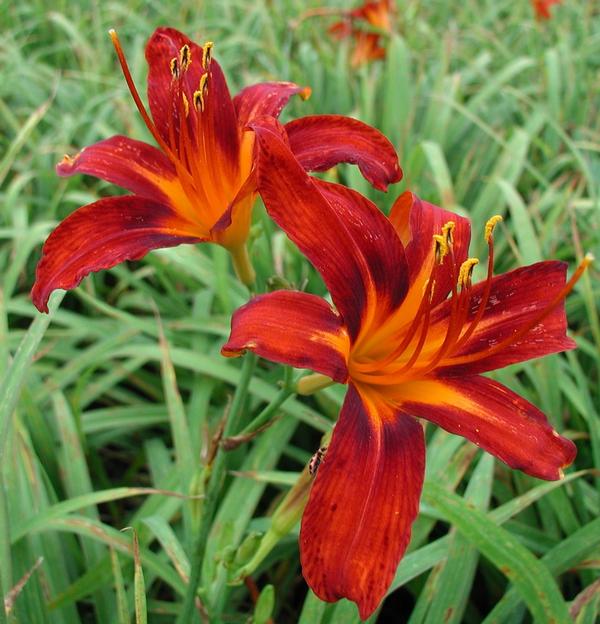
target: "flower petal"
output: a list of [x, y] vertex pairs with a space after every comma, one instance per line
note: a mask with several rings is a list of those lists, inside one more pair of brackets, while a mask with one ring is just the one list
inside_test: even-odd
[[[297, 245], [322, 275], [335, 304], [342, 316], [352, 338], [356, 337], [364, 320], [371, 317], [375, 311], [382, 314], [398, 305], [407, 289], [404, 253], [399, 239], [387, 220], [373, 204], [355, 192], [340, 188], [335, 193], [331, 186], [318, 183], [308, 176], [276, 132], [263, 119], [252, 125], [257, 135], [259, 190], [270, 215]], [[329, 189], [327, 197], [323, 194]]]
[[58, 175], [66, 177], [76, 174], [85, 174], [94, 176], [119, 186], [144, 197], [164, 202], [169, 201], [169, 193], [177, 183], [175, 168], [169, 159], [158, 149], [146, 143], [118, 135], [84, 148], [73, 158], [66, 156], [56, 167]]
[[[423, 285], [430, 277], [434, 279], [436, 285], [432, 301], [433, 306], [445, 300], [458, 276], [460, 266], [467, 258], [470, 239], [470, 220], [422, 200], [408, 190], [395, 201], [389, 217], [405, 246], [411, 282], [415, 292], [422, 290]], [[454, 264], [449, 253], [445, 258], [441, 266], [434, 267], [434, 259], [433, 236], [441, 234], [443, 225], [450, 221], [454, 222], [455, 226], [453, 233], [453, 248]]]
[[402, 174], [394, 147], [384, 135], [374, 128], [355, 119], [338, 115], [315, 115], [297, 119], [285, 125], [292, 151], [304, 168], [309, 171], [324, 171], [342, 162], [357, 164], [364, 177], [376, 188], [385, 191], [389, 184], [400, 181]]
[[180, 125], [179, 113], [181, 109], [174, 100], [174, 80], [171, 67], [172, 58], [179, 60], [181, 50], [185, 45], [189, 46], [191, 62], [181, 78], [187, 96], [194, 93], [198, 88], [201, 76], [205, 71], [201, 64], [202, 54], [202, 48], [192, 41], [184, 34], [172, 28], [161, 27], [156, 29], [148, 41], [145, 50], [145, 56], [149, 67], [147, 85], [148, 102], [154, 122], [160, 135], [167, 144], [171, 144], [171, 134], [178, 138]]
[[359, 193], [345, 186], [314, 179], [314, 184], [339, 216], [363, 254], [368, 267], [370, 277], [375, 289], [377, 301], [377, 314], [383, 316], [400, 305], [408, 289], [407, 268], [403, 247], [389, 221], [373, 203]]
[[253, 120], [264, 115], [277, 118], [292, 96], [298, 94], [303, 99], [307, 99], [311, 93], [310, 87], [303, 87], [291, 82], [267, 82], [256, 84], [243, 89], [232, 99], [237, 116], [239, 126], [242, 130]]
[[[443, 375], [459, 375], [479, 373], [504, 367], [511, 364], [575, 348], [575, 342], [566, 336], [567, 322], [564, 305], [564, 301], [559, 304], [527, 333], [498, 352], [489, 354], [493, 347], [517, 332], [535, 319], [557, 296], [565, 285], [567, 264], [557, 261], [546, 261], [517, 269], [493, 278], [490, 294], [482, 319], [471, 336], [460, 350], [440, 365], [446, 365]], [[476, 316], [485, 286], [483, 282], [473, 286], [469, 320]], [[446, 314], [450, 302], [444, 302], [436, 312], [433, 320]], [[476, 357], [475, 361], [459, 363], [464, 356]]]
[[255, 297], [233, 313], [231, 325], [231, 335], [221, 351], [224, 356], [229, 357], [240, 355], [246, 350], [250, 350], [269, 360], [286, 364], [299, 368], [307, 368], [324, 374], [341, 383], [347, 380], [346, 360], [349, 347], [348, 338], [340, 318], [326, 301], [316, 296], [299, 292], [283, 290]]
[[182, 220], [165, 205], [135, 196], [122, 196], [103, 199], [78, 209], [63, 221], [50, 235], [44, 245], [42, 258], [37, 266], [35, 283], [31, 293], [34, 304], [40, 311], [48, 312], [47, 301], [53, 289], [73, 289], [88, 273], [112, 267], [125, 260], [139, 259], [152, 249], [174, 246], [183, 243], [201, 242], [201, 238], [195, 236], [188, 223]]
[[209, 71], [208, 90], [206, 98], [206, 111], [200, 127], [204, 137], [205, 148], [208, 153], [208, 158], [215, 158], [218, 153], [223, 163], [227, 166], [231, 176], [235, 175], [239, 168], [241, 131], [238, 125], [234, 107], [225, 77], [219, 64], [213, 59], [210, 63]]
[[560, 436], [553, 430], [543, 413], [529, 402], [497, 382], [481, 376], [466, 376], [461, 378], [432, 378], [406, 383], [398, 387], [395, 399], [401, 403], [400, 409], [405, 414], [424, 418], [453, 433], [463, 436], [497, 457], [513, 468], [521, 470], [532, 476], [553, 481], [561, 477], [562, 468], [572, 463], [576, 454], [576, 446], [570, 441]]
[[410, 538], [411, 526], [418, 511], [425, 461], [424, 437], [421, 426], [411, 418], [396, 414], [389, 406], [359, 392], [351, 384], [329, 447], [320, 465], [302, 521], [300, 536], [300, 550], [303, 575], [314, 592], [323, 600], [334, 601], [344, 597], [357, 603], [361, 618], [366, 619], [376, 608], [385, 595]]

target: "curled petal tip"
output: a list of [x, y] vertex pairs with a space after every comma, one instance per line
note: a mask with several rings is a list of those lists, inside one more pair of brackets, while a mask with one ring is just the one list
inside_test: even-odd
[[58, 162], [55, 168], [57, 175], [62, 176], [69, 175], [74, 167], [77, 157], [78, 156], [72, 157], [67, 154], [65, 154], [60, 162]]

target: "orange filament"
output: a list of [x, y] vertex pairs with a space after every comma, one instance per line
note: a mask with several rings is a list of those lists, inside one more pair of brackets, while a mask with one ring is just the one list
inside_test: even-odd
[[484, 291], [477, 311], [470, 325], [464, 334], [457, 342], [454, 350], [458, 350], [471, 336], [483, 317], [489, 298], [493, 273], [494, 258], [493, 231], [495, 227], [503, 218], [499, 215], [490, 218], [486, 224], [484, 237], [488, 245], [488, 259], [487, 276]]
[[207, 69], [208, 65], [210, 64], [213, 44], [214, 43], [209, 41], [205, 43], [202, 49], [202, 61], [201, 61], [203, 69]]
[[114, 46], [128, 87], [136, 105], [147, 127], [157, 142], [167, 155], [172, 156], [172, 152], [163, 140], [156, 127], [147, 112], [144, 106], [134, 83], [117, 34], [115, 30], [112, 29], [108, 31]]

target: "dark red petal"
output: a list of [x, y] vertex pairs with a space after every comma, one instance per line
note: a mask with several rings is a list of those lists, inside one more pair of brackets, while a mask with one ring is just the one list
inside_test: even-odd
[[326, 601], [334, 601], [344, 597], [357, 603], [361, 618], [365, 619], [373, 612], [384, 597], [410, 539], [411, 526], [417, 514], [423, 481], [425, 458], [424, 439], [421, 426], [411, 418], [397, 414], [388, 406], [366, 395], [361, 397], [351, 383], [329, 447], [321, 462], [302, 521], [300, 536], [300, 550], [303, 575], [317, 596]]
[[185, 44], [190, 47], [191, 63], [188, 68], [182, 75], [184, 90], [188, 96], [198, 89], [201, 75], [206, 72], [201, 65], [202, 53], [202, 48], [192, 41], [184, 34], [172, 28], [157, 28], [148, 41], [145, 51], [145, 56], [149, 66], [147, 86], [148, 101], [153, 119], [159, 133], [167, 144], [171, 144], [170, 137], [172, 132], [178, 137], [180, 124], [179, 115], [181, 108], [175, 105], [173, 87], [174, 81], [170, 64], [173, 58], [179, 59], [180, 51]]
[[403, 300], [408, 289], [407, 268], [403, 247], [389, 221], [373, 203], [356, 191], [344, 186], [314, 179], [314, 183], [344, 224], [361, 251], [368, 265], [371, 281], [374, 285], [377, 299], [377, 314], [383, 317], [398, 306]]
[[175, 246], [184, 243], [202, 242], [200, 238], [194, 236], [188, 225], [165, 205], [135, 196], [124, 196], [103, 199], [78, 209], [62, 222], [50, 235], [43, 247], [43, 255], [37, 267], [35, 283], [31, 293], [34, 304], [40, 311], [47, 312], [47, 301], [53, 289], [73, 289], [88, 273], [112, 267], [125, 260], [139, 259], [152, 249]]
[[503, 461], [513, 468], [521, 470], [532, 476], [549, 480], [561, 478], [563, 468], [572, 463], [576, 454], [576, 446], [570, 441], [560, 436], [552, 429], [543, 413], [533, 405], [498, 382], [479, 376], [466, 376], [462, 378], [433, 378], [410, 382], [398, 387], [398, 399], [403, 413], [427, 419], [448, 431], [465, 437]]
[[389, 184], [397, 182], [403, 177], [394, 147], [386, 137], [374, 128], [355, 119], [338, 115], [317, 115], [300, 118], [285, 125], [293, 153], [307, 171], [324, 171], [342, 162], [357, 164], [362, 174], [374, 187], [386, 191]]
[[305, 100], [311, 93], [310, 87], [301, 87], [294, 83], [288, 82], [267, 82], [257, 84], [244, 88], [232, 99], [240, 128], [244, 128], [253, 120], [264, 115], [277, 118], [292, 96], [298, 94]]
[[[387, 220], [372, 203], [352, 191], [340, 189], [335, 195], [331, 190], [327, 199], [320, 189], [325, 188], [308, 176], [275, 131], [262, 121], [253, 125], [259, 146], [258, 159], [259, 191], [271, 216], [320, 272], [349, 331], [351, 338], [355, 338], [364, 320], [375, 310], [381, 314], [397, 305], [406, 291], [406, 274], [402, 247], [399, 239]], [[389, 266], [391, 258], [395, 259], [395, 266]]]
[[221, 351], [225, 357], [237, 356], [249, 349], [264, 358], [299, 368], [307, 368], [326, 375], [343, 384], [347, 378], [346, 362], [349, 346], [348, 338], [340, 318], [326, 301], [316, 296], [300, 292], [283, 290], [255, 297], [233, 313], [231, 325], [231, 335]]
[[210, 64], [210, 68], [206, 101], [206, 108], [204, 116], [201, 121], [201, 130], [204, 135], [205, 148], [208, 152], [207, 158], [213, 157], [213, 149], [221, 154], [221, 161], [228, 164], [231, 176], [237, 174], [240, 161], [240, 140], [241, 134], [231, 96], [222, 70], [218, 63], [213, 59]]
[[[458, 274], [460, 266], [467, 258], [470, 239], [470, 220], [422, 200], [408, 190], [397, 199], [390, 213], [390, 219], [405, 246], [411, 284], [421, 282], [433, 276], [436, 285], [431, 305], [436, 305], [446, 299]], [[453, 242], [454, 264], [450, 255], [446, 256], [441, 266], [436, 267], [432, 276], [430, 268], [433, 258], [433, 236], [441, 233], [442, 226], [450, 221], [454, 222]]]
[[[490, 296], [481, 321], [472, 335], [458, 352], [445, 361], [444, 375], [458, 375], [479, 373], [496, 369], [515, 363], [575, 348], [575, 342], [566, 336], [567, 322], [563, 301], [556, 308], [526, 334], [500, 351], [487, 355], [492, 348], [527, 325], [557, 296], [565, 285], [567, 264], [557, 261], [546, 261], [518, 269], [493, 278]], [[476, 315], [485, 286], [484, 282], [473, 286], [469, 320]], [[473, 362], [452, 365], [452, 358], [478, 354], [480, 358]], [[446, 301], [435, 313], [434, 319], [443, 317], [448, 312], [450, 303]]]
[[70, 176], [78, 173], [91, 175], [115, 184], [141, 196], [161, 201], [168, 201], [168, 197], [165, 193], [164, 185], [174, 181], [176, 177], [175, 169], [170, 160], [158, 149], [146, 143], [117, 135], [82, 149], [74, 158], [66, 157], [56, 167], [59, 176]]

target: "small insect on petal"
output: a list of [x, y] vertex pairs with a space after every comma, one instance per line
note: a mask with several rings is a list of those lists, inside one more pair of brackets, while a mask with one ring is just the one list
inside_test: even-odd
[[312, 457], [309, 463], [309, 473], [313, 476], [315, 476], [327, 450], [327, 446], [324, 446], [319, 448], [315, 454]]

